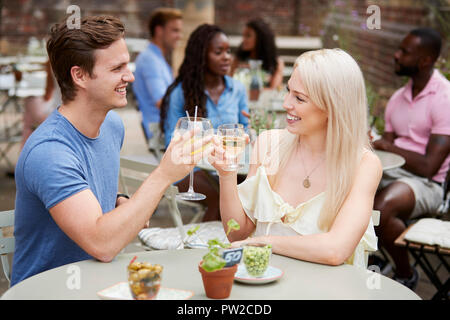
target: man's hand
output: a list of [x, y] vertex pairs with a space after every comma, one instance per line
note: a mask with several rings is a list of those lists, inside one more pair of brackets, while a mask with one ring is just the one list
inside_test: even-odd
[[375, 141], [374, 140], [373, 145], [374, 149], [386, 151], [390, 151], [393, 145], [392, 143], [387, 140], [383, 138], [380, 139]]
[[128, 198], [122, 196], [118, 196], [116, 200], [116, 207], [120, 206], [121, 205], [129, 200]]
[[214, 148], [211, 142], [212, 136], [213, 135], [202, 138], [194, 139], [194, 131], [189, 131], [182, 136], [177, 132], [175, 132], [171, 141], [160, 163], [159, 168], [169, 181], [174, 182], [184, 178], [195, 166], [201, 159], [210, 155]]
[[243, 111], [242, 109], [241, 114], [249, 119], [250, 119], [251, 115], [247, 112], [244, 110]]

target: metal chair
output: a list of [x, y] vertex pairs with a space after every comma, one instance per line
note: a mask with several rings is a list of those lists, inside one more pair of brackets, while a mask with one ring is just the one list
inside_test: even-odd
[[1, 88], [1, 90], [6, 99], [0, 106], [0, 159], [5, 161], [9, 169], [14, 169], [14, 165], [8, 157], [8, 153], [14, 145], [21, 142], [22, 138], [22, 107], [16, 94], [18, 85], [17, 78], [13, 88]]
[[[405, 237], [411, 228], [417, 223], [423, 219], [432, 218], [442, 220], [450, 220], [450, 211], [449, 207], [450, 201], [450, 168], [447, 173], [446, 178], [443, 184], [443, 196], [442, 203], [435, 212], [426, 213], [414, 219], [408, 220], [408, 227], [395, 241], [395, 245], [401, 247], [406, 247], [408, 251], [414, 259], [414, 266], [420, 265], [421, 268], [437, 290], [432, 299], [434, 300], [443, 299], [449, 300], [450, 278], [450, 249], [444, 248], [437, 245], [428, 245], [423, 243], [408, 241]], [[447, 278], [439, 277], [438, 272], [444, 266], [446, 270]]]
[[[164, 140], [164, 134], [160, 129], [159, 123], [150, 123], [149, 125], [149, 129], [153, 134], [153, 135], [149, 140], [147, 137], [147, 142], [149, 147], [149, 151], [154, 154], [159, 161], [160, 161], [166, 149], [165, 147]], [[144, 129], [144, 133], [145, 135], [145, 131]]]
[[[141, 185], [148, 175], [157, 167], [158, 163], [156, 159], [144, 158], [135, 159], [124, 156], [120, 160], [120, 175], [119, 175], [121, 190], [127, 194], [132, 194]], [[191, 224], [199, 222], [203, 216], [205, 211], [203, 205], [194, 202], [179, 200], [175, 197], [178, 193], [178, 188], [171, 184], [164, 194], [163, 200], [166, 200], [168, 205], [170, 214], [175, 227], [178, 231], [179, 235], [184, 239], [185, 235], [184, 225], [179, 208], [179, 203], [192, 208], [195, 210], [195, 214], [187, 224]]]
[[15, 241], [14, 237], [5, 237], [3, 228], [10, 227], [14, 225], [14, 210], [10, 210], [8, 211], [4, 211], [0, 212], [0, 255], [3, 271], [6, 278], [10, 283], [10, 267], [8, 258], [8, 254], [13, 254], [15, 246]]

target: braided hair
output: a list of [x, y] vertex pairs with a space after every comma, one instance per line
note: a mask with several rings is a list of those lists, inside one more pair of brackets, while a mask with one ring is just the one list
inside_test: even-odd
[[224, 33], [217, 25], [203, 24], [193, 31], [189, 38], [185, 51], [185, 56], [178, 75], [172, 84], [168, 88], [163, 98], [160, 113], [160, 126], [162, 131], [164, 131], [164, 123], [167, 116], [167, 110], [169, 106], [170, 96], [175, 87], [181, 82], [184, 96], [185, 104], [184, 108], [193, 116], [195, 112], [195, 106], [198, 106], [197, 117], [207, 117], [205, 87], [204, 76], [207, 66], [207, 54], [209, 45], [216, 34], [220, 33]]
[[[277, 68], [278, 64], [277, 57], [277, 50], [275, 42], [275, 36], [269, 25], [260, 18], [256, 18], [247, 22], [246, 26], [251, 29], [255, 31], [256, 37], [255, 52], [256, 50], [256, 58], [263, 61], [262, 68], [267, 71], [271, 74], [273, 74]], [[250, 51], [244, 51], [241, 44], [237, 50], [236, 55], [239, 60], [244, 61], [250, 58]]]

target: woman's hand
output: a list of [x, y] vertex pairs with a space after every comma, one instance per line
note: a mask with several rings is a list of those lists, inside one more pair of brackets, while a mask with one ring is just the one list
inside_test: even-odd
[[[228, 157], [221, 143], [221, 139], [214, 135], [212, 141], [214, 148], [209, 157], [208, 158], [209, 163], [215, 168], [220, 178], [231, 176], [235, 176], [238, 171], [231, 171], [225, 170], [228, 165], [232, 163], [239, 162], [240, 157], [245, 153], [243, 152], [237, 157]], [[246, 133], [245, 138], [245, 142], [247, 145], [249, 141], [249, 137]]]
[[231, 242], [231, 248], [238, 248], [242, 247], [248, 243], [249, 243], [250, 238], [248, 238], [244, 240]]
[[248, 244], [253, 243], [258, 243], [270, 244], [270, 242], [268, 242], [268, 238], [267, 237], [261, 238], [263, 237], [258, 237], [254, 238], [248, 237], [248, 238], [243, 240], [231, 242], [231, 248], [237, 248], [242, 247]]

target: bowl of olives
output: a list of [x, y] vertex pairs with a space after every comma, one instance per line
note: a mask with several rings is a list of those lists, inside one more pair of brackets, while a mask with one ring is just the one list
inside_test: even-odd
[[127, 267], [128, 277], [128, 281], [131, 293], [133, 298], [137, 300], [150, 300], [155, 299], [159, 291], [161, 283], [161, 279], [163, 267], [158, 264], [153, 264], [146, 262], [137, 262], [133, 259], [131, 263]]

